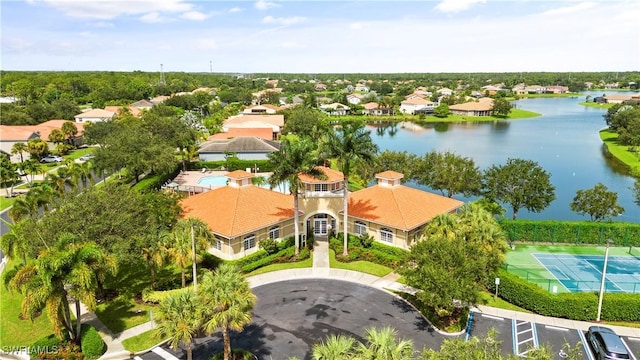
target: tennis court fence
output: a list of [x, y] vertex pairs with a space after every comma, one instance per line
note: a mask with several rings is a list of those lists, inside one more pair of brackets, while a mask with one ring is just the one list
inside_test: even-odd
[[[525, 268], [508, 264], [506, 264], [502, 267], [507, 271], [531, 283], [533, 283], [550, 292], [554, 292], [554, 286], [557, 293], [566, 292], [598, 292], [601, 284], [600, 281], [587, 281], [568, 279], [559, 280], [554, 277], [544, 276], [540, 274], [543, 269]], [[640, 282], [615, 282], [618, 286], [624, 289], [626, 293], [640, 293]], [[608, 293], [617, 291], [607, 288], [606, 292]]]

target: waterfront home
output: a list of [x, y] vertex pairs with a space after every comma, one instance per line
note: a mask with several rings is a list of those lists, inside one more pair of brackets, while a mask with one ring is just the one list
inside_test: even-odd
[[252, 115], [242, 114], [228, 118], [223, 124], [221, 132], [228, 133], [232, 128], [253, 129], [271, 129], [271, 140], [278, 140], [284, 124], [284, 115], [279, 114], [275, 115], [251, 114]]
[[380, 107], [378, 103], [374, 102], [370, 102], [363, 105], [364, 109], [362, 111], [364, 115], [379, 116], [389, 115], [393, 115], [393, 107]]
[[229, 139], [217, 139], [209, 140], [202, 144], [198, 151], [200, 161], [216, 161], [225, 160], [229, 154], [234, 153], [239, 159], [246, 160], [264, 160], [268, 159], [268, 154], [279, 150], [280, 146], [279, 142], [263, 139], [258, 137], [245, 136], [241, 137], [236, 137]]
[[435, 109], [435, 103], [420, 97], [414, 97], [409, 99], [408, 99], [401, 102], [400, 109], [401, 112], [407, 114], [414, 114], [418, 111], [433, 112], [433, 109]]
[[449, 109], [452, 114], [470, 116], [491, 116], [493, 112], [493, 99], [489, 98], [479, 98], [481, 99], [460, 104], [453, 105], [449, 106]]
[[340, 103], [334, 103], [336, 102], [329, 104], [324, 104], [320, 106], [320, 110], [323, 112], [332, 116], [342, 116], [347, 115], [350, 109], [348, 106]]

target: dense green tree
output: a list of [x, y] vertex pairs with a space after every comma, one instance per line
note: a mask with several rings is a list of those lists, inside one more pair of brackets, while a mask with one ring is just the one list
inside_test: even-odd
[[390, 170], [405, 174], [405, 180], [413, 179], [417, 174], [417, 163], [418, 159], [417, 155], [403, 151], [401, 152], [385, 150], [378, 155], [375, 162], [375, 171], [376, 173]]
[[[193, 267], [200, 259], [198, 253], [202, 250], [206, 250], [211, 243], [212, 235], [206, 224], [198, 219], [192, 218], [178, 220], [174, 226], [168, 238], [168, 242], [164, 244], [168, 256], [181, 270], [182, 288], [186, 287], [186, 267], [191, 263]], [[195, 253], [193, 250], [195, 246]]]
[[56, 99], [51, 104], [54, 109], [56, 114], [56, 118], [70, 120], [74, 120], [75, 115], [80, 114], [81, 112], [80, 108], [75, 101], [68, 99]]
[[16, 183], [20, 180], [20, 176], [17, 172], [17, 165], [11, 162], [7, 156], [0, 154], [0, 187], [5, 188], [7, 198], [13, 196], [13, 189]]
[[632, 190], [633, 195], [633, 199], [636, 204], [640, 206], [640, 179], [636, 179], [634, 183], [634, 185], [631, 190]]
[[19, 154], [21, 164], [24, 160], [23, 157], [23, 153], [28, 152], [28, 148], [26, 144], [22, 142], [18, 142], [13, 145], [11, 149], [11, 153], [12, 155]]
[[457, 194], [463, 194], [468, 197], [479, 194], [482, 186], [482, 174], [472, 158], [463, 157], [450, 151], [443, 153], [433, 151], [428, 153], [416, 164], [418, 168], [416, 178], [418, 182], [442, 193], [442, 195], [450, 198]]
[[458, 300], [462, 306], [468, 307], [479, 303], [484, 286], [504, 261], [507, 245], [505, 236], [499, 225], [492, 216], [481, 207], [475, 204], [463, 206], [459, 215], [445, 214], [439, 215], [425, 227], [423, 239], [411, 247], [410, 253], [399, 269], [399, 273], [403, 275], [409, 285], [419, 290], [415, 295], [426, 304], [434, 308], [441, 317], [450, 317], [462, 309], [454, 304]]
[[50, 104], [43, 102], [33, 102], [26, 105], [25, 108], [26, 113], [38, 123], [46, 122], [46, 121], [58, 118], [58, 114], [55, 108]]
[[[80, 301], [91, 311], [96, 307], [96, 297], [97, 283], [102, 273], [115, 273], [116, 269], [115, 264], [98, 246], [90, 242], [81, 244], [76, 242], [71, 234], [63, 234], [56, 243], [49, 246], [38, 256], [37, 260], [22, 267], [13, 275], [9, 282], [10, 289], [19, 291], [24, 297], [22, 304], [22, 315], [31, 319], [37, 316], [40, 311], [46, 308], [56, 336], [63, 338], [64, 331], [68, 332], [72, 340], [80, 344]], [[77, 326], [73, 327], [68, 298], [75, 298]]]
[[170, 232], [163, 230], [142, 235], [143, 239], [142, 238], [141, 251], [142, 259], [146, 262], [150, 270], [151, 284], [151, 289], [156, 289], [157, 283], [156, 278], [157, 268], [163, 265], [167, 257], [167, 245], [170, 244], [171, 239]]
[[315, 144], [307, 138], [303, 138], [296, 141], [285, 139], [282, 142], [279, 151], [268, 154], [269, 160], [273, 165], [273, 173], [269, 178], [270, 186], [273, 188], [284, 182], [288, 183], [289, 190], [293, 196], [294, 204], [294, 226], [295, 254], [298, 255], [300, 246], [299, 211], [299, 196], [305, 192], [304, 185], [300, 178], [301, 175], [319, 178], [325, 176], [316, 167], [318, 160], [318, 154]]
[[256, 303], [256, 297], [249, 287], [249, 283], [234, 265], [228, 264], [222, 264], [213, 273], [208, 271], [203, 274], [199, 292], [201, 294], [204, 311], [203, 318], [203, 328], [205, 332], [211, 334], [220, 329], [223, 337], [224, 360], [229, 360], [231, 353], [230, 330], [241, 332], [251, 322], [253, 309]]
[[59, 129], [53, 129], [50, 133], [48, 137], [48, 142], [52, 142], [55, 144], [59, 144], [65, 141], [65, 136], [63, 132]]
[[623, 207], [618, 204], [618, 194], [609, 190], [603, 183], [597, 183], [594, 188], [583, 190], [581, 189], [577, 191], [573, 200], [570, 204], [570, 208], [581, 215], [588, 214], [591, 221], [609, 220], [613, 217], [621, 214], [625, 211]]
[[24, 107], [22, 106], [11, 103], [0, 103], [0, 112], [2, 115], [2, 125], [34, 125], [38, 123], [28, 114], [24, 111]]
[[88, 123], [84, 125], [83, 139], [86, 144], [95, 145], [105, 146], [107, 137], [111, 134], [118, 129], [118, 124], [113, 121], [106, 121], [104, 122]]
[[169, 345], [176, 350], [181, 342], [186, 346], [187, 360], [192, 360], [192, 343], [201, 325], [201, 316], [202, 310], [200, 301], [192, 289], [183, 289], [179, 292], [173, 293], [164, 298], [160, 304], [157, 314], [154, 320], [156, 325], [155, 332], [163, 339], [169, 339]]
[[61, 130], [64, 134], [66, 139], [68, 140], [71, 145], [75, 147], [75, 139], [78, 132], [78, 131], [77, 127], [74, 122], [69, 121], [62, 124]]
[[509, 101], [503, 98], [497, 98], [493, 100], [493, 105], [492, 109], [493, 113], [494, 116], [503, 117], [507, 117], [511, 111], [512, 110], [512, 106]]
[[27, 150], [32, 158], [39, 160], [47, 154], [48, 154], [49, 150], [47, 143], [41, 139], [37, 138], [36, 139], [32, 139], [27, 142]]
[[335, 159], [338, 169], [342, 172], [344, 177], [343, 194], [343, 200], [344, 206], [343, 210], [344, 256], [348, 255], [348, 192], [349, 178], [352, 174], [352, 170], [357, 166], [370, 166], [375, 159], [378, 149], [371, 139], [370, 131], [366, 130], [363, 123], [344, 123], [342, 126], [327, 133], [321, 141], [321, 154], [328, 159]]
[[450, 113], [449, 105], [448, 105], [445, 103], [441, 103], [441, 104], [434, 108], [434, 116], [438, 117], [439, 118], [446, 118]]
[[284, 114], [285, 118], [285, 124], [282, 133], [285, 134], [295, 134], [301, 137], [314, 137], [321, 133], [329, 130], [329, 124], [326, 118], [319, 110], [300, 106], [296, 106], [289, 109], [285, 110]]
[[536, 162], [529, 160], [514, 158], [509, 158], [505, 165], [494, 165], [485, 171], [483, 189], [484, 195], [491, 200], [500, 201], [510, 205], [513, 212], [513, 219], [516, 219], [518, 212], [522, 207], [532, 212], [539, 212], [545, 209], [555, 198], [555, 188], [550, 181], [550, 174], [541, 167]]

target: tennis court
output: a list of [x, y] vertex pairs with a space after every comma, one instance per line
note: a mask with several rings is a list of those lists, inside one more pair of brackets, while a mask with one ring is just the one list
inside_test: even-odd
[[[535, 253], [533, 255], [547, 271], [553, 275], [568, 292], [584, 292], [599, 291], [604, 263], [604, 257], [595, 255], [550, 254], [546, 253]], [[630, 256], [609, 256], [608, 260], [605, 283], [606, 293], [633, 293], [640, 292], [640, 260]]]

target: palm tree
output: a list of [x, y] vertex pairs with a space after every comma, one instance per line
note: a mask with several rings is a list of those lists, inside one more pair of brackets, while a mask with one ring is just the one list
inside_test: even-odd
[[336, 335], [330, 334], [325, 342], [313, 345], [312, 352], [312, 359], [317, 360], [351, 359], [354, 355], [354, 345], [356, 344], [356, 340], [352, 337], [343, 335], [342, 334]]
[[20, 176], [17, 172], [17, 168], [15, 164], [10, 161], [8, 157], [1, 155], [0, 180], [0, 187], [5, 187], [7, 197], [11, 197], [13, 194], [13, 188], [16, 182], [20, 181]]
[[31, 231], [35, 223], [30, 219], [23, 219], [25, 220], [17, 221], [13, 220], [13, 224], [6, 223], [10, 231], [2, 235], [0, 239], [0, 247], [6, 256], [10, 259], [14, 259], [21, 255], [22, 263], [25, 266], [27, 262], [27, 252], [32, 249], [29, 245], [29, 241], [32, 236]]
[[[169, 257], [181, 268], [182, 288], [186, 287], [186, 276], [185, 272], [187, 266], [191, 261], [193, 265], [199, 260], [198, 251], [207, 247], [212, 236], [208, 226], [200, 220], [193, 218], [178, 220], [171, 233], [170, 239], [170, 243], [166, 245]], [[191, 232], [193, 228], [194, 244], [192, 243]], [[195, 254], [192, 249], [195, 244], [196, 250]]]
[[19, 154], [21, 163], [24, 161], [23, 156], [23, 152], [28, 152], [28, 148], [26, 144], [21, 142], [18, 142], [13, 145], [11, 149], [11, 154]]
[[414, 359], [414, 353], [413, 342], [410, 340], [400, 340], [396, 339], [397, 335], [397, 331], [391, 327], [388, 326], [381, 329], [369, 328], [365, 330], [365, 337], [366, 343], [362, 344], [358, 347], [359, 359], [384, 360], [409, 360]]
[[72, 121], [68, 121], [62, 124], [61, 130], [64, 135], [71, 145], [75, 147], [75, 136], [78, 132], [78, 130], [75, 124]]
[[32, 139], [27, 142], [27, 151], [30, 153], [31, 157], [40, 160], [48, 151], [48, 146], [46, 142], [41, 139], [37, 138], [38, 139]]
[[281, 146], [278, 152], [273, 152], [268, 155], [270, 161], [274, 166], [273, 173], [269, 178], [269, 182], [271, 189], [284, 182], [289, 183], [289, 188], [294, 200], [294, 225], [295, 247], [295, 254], [298, 255], [300, 246], [299, 211], [299, 194], [304, 191], [304, 186], [299, 176], [303, 174], [318, 178], [325, 176], [316, 166], [317, 158], [314, 144], [307, 138], [293, 142], [286, 139], [282, 141]]
[[157, 326], [156, 331], [162, 339], [169, 338], [169, 343], [173, 349], [177, 349], [180, 342], [184, 343], [186, 346], [188, 360], [192, 360], [192, 341], [201, 325], [201, 310], [199, 300], [192, 289], [183, 289], [177, 293], [169, 294], [160, 304], [158, 314], [154, 319]]
[[166, 249], [165, 244], [169, 243], [170, 233], [166, 231], [160, 231], [156, 234], [150, 234], [145, 237], [145, 246], [142, 247], [142, 257], [147, 263], [150, 269], [151, 281], [152, 290], [156, 288], [156, 267], [159, 267], [163, 265], [165, 259]]
[[61, 195], [64, 194], [67, 187], [75, 188], [78, 184], [73, 182], [71, 171], [66, 167], [59, 167], [55, 173], [47, 173], [46, 176], [47, 181], [51, 183], [53, 188]]
[[213, 273], [209, 271], [205, 272], [202, 278], [199, 294], [201, 294], [205, 311], [203, 329], [210, 334], [221, 328], [224, 345], [224, 360], [229, 360], [231, 352], [231, 347], [229, 330], [240, 331], [251, 322], [253, 309], [256, 302], [256, 297], [252, 292], [247, 281], [234, 265], [222, 264]]
[[[63, 330], [66, 330], [74, 341], [80, 343], [80, 301], [84, 303], [89, 310], [94, 310], [96, 303], [96, 292], [98, 279], [107, 272], [112, 274], [116, 273], [115, 262], [109, 257], [94, 243], [78, 243], [76, 238], [69, 234], [64, 234], [58, 240], [56, 246], [45, 249], [35, 261], [20, 268], [9, 281], [9, 288], [18, 291], [25, 296], [22, 303], [22, 315], [33, 319], [37, 313], [46, 308], [56, 336], [63, 338]], [[71, 318], [69, 304], [69, 297], [76, 298], [76, 327], [74, 328]]]
[[95, 178], [92, 176], [93, 162], [89, 161], [86, 161], [81, 163], [71, 163], [69, 166], [69, 171], [73, 180], [73, 183], [78, 183], [78, 181], [82, 181], [83, 188], [87, 188], [87, 183], [89, 182], [93, 184]]
[[348, 255], [348, 189], [349, 177], [356, 166], [373, 162], [377, 152], [377, 147], [371, 140], [370, 132], [366, 130], [363, 123], [359, 122], [357, 123], [346, 123], [334, 131], [328, 132], [321, 146], [322, 151], [326, 158], [332, 158], [336, 159], [338, 168], [342, 172], [344, 177], [343, 194], [344, 207], [343, 212], [344, 242], [344, 248], [343, 255]]

